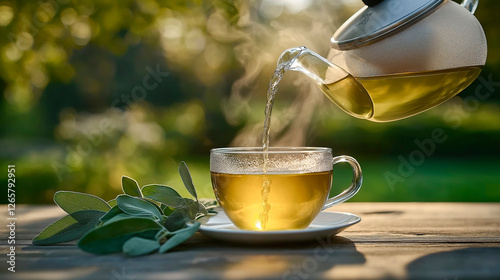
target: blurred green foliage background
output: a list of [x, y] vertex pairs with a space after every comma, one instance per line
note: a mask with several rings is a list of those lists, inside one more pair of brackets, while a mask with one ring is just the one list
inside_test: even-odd
[[[50, 203], [55, 190], [84, 191], [110, 200], [119, 192], [121, 176], [127, 175], [137, 179], [140, 184], [161, 183], [183, 190], [177, 168], [180, 161], [187, 161], [201, 197], [213, 197], [209, 173], [209, 150], [214, 147], [259, 145], [267, 85], [281, 51], [303, 45], [326, 56], [331, 35], [347, 18], [363, 5], [359, 0], [254, 0], [246, 1], [98, 0], [0, 1], [0, 124], [0, 162], [4, 169], [0, 174], [0, 183], [7, 185], [7, 164], [16, 164], [16, 197], [18, 203]], [[500, 21], [496, 13], [500, 7], [500, 1], [481, 0], [476, 14], [486, 33], [489, 51], [487, 63], [481, 74], [482, 80], [493, 81], [488, 98], [471, 105], [465, 102], [482, 85], [480, 80], [445, 104], [414, 117], [391, 123], [374, 123], [350, 117], [331, 104], [313, 84], [297, 73], [287, 73], [278, 92], [273, 116], [271, 146], [333, 146], [335, 154], [348, 154], [358, 159], [364, 170], [363, 188], [353, 201], [500, 201], [500, 96]], [[447, 140], [435, 146], [435, 151], [401, 176], [398, 169], [418, 148], [414, 142], [429, 138], [436, 127], [444, 130]], [[351, 174], [347, 165], [335, 169], [333, 193], [349, 183]], [[399, 174], [398, 181], [387, 181], [387, 173]], [[447, 119], [447, 112], [457, 112], [459, 119]], [[6, 203], [6, 196], [0, 196], [0, 203]]]

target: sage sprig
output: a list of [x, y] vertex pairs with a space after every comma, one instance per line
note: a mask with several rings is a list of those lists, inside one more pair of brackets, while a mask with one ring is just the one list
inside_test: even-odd
[[186, 164], [181, 162], [179, 172], [186, 188], [194, 199], [182, 197], [176, 190], [168, 186], [157, 184], [147, 185], [140, 188], [136, 180], [126, 176], [122, 176], [122, 186], [123, 194], [118, 195], [115, 199], [107, 202], [96, 196], [88, 194], [68, 191], [59, 191], [55, 193], [54, 200], [68, 215], [58, 220], [44, 229], [31, 241], [35, 245], [53, 245], [78, 240], [78, 247], [84, 251], [96, 254], [104, 254], [122, 252], [131, 256], [137, 256], [156, 252], [165, 253], [188, 239], [199, 229], [200, 225], [196, 220], [211, 213], [215, 213], [216, 201], [211, 199], [198, 199], [192, 179]]

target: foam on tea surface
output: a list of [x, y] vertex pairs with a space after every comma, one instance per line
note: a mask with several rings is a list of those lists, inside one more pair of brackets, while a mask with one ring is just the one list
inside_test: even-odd
[[[228, 149], [228, 153], [223, 153], [224, 149], [219, 149], [217, 153], [212, 154], [210, 163], [211, 171], [220, 173], [233, 174], [298, 174], [323, 172], [332, 170], [331, 153], [308, 153], [307, 150], [316, 151], [314, 148], [276, 148], [272, 147], [268, 149], [267, 158], [263, 158], [263, 151], [260, 147], [242, 149], [237, 152]], [[299, 153], [293, 151], [301, 151]]]

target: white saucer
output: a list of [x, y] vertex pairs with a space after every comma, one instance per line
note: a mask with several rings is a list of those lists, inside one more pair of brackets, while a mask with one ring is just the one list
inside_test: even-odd
[[217, 215], [209, 217], [207, 221], [200, 227], [199, 231], [205, 235], [217, 239], [227, 241], [243, 243], [260, 244], [267, 243], [307, 241], [313, 241], [317, 239], [337, 234], [348, 227], [360, 222], [361, 218], [354, 214], [338, 212], [321, 212], [308, 228], [299, 230], [262, 231], [251, 231], [238, 229], [229, 219], [223, 211], [219, 211]]

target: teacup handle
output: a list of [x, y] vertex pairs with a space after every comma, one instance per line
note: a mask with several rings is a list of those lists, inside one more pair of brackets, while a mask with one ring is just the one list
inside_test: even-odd
[[333, 165], [338, 164], [336, 163], [346, 162], [350, 164], [353, 170], [353, 178], [350, 187], [345, 190], [341, 193], [331, 198], [327, 199], [326, 203], [322, 210], [329, 208], [335, 205], [343, 202], [353, 197], [359, 190], [362, 184], [362, 171], [360, 166], [358, 162], [353, 157], [347, 156], [341, 155], [343, 156], [338, 156], [333, 158]]

